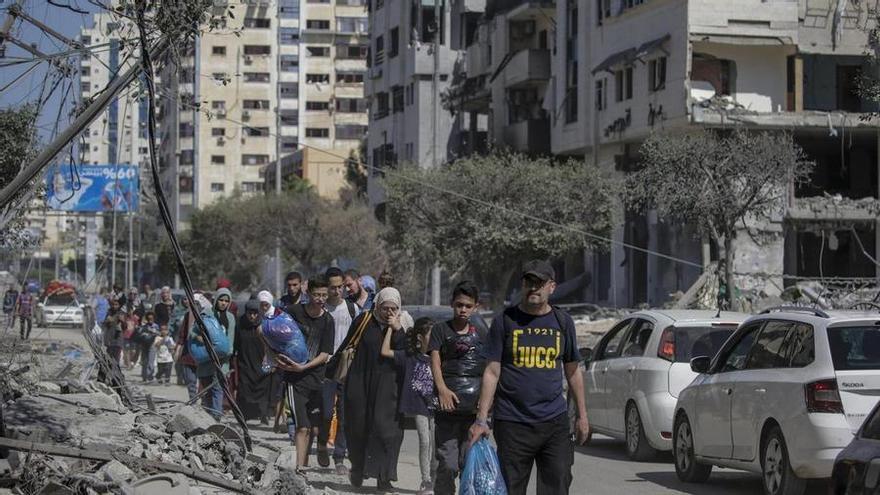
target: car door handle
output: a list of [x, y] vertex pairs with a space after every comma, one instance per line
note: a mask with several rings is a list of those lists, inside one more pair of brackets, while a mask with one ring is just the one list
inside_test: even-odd
[[758, 388], [754, 390], [756, 391], [754, 392], [759, 393], [766, 393], [766, 389], [764, 388]]
[[722, 388], [722, 391], [727, 395], [731, 395], [733, 390], [731, 389], [733, 388]]

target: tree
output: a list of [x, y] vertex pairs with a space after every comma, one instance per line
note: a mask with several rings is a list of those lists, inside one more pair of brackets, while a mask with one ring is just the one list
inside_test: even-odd
[[[27, 160], [36, 155], [36, 108], [33, 104], [0, 110], [0, 188], [5, 188], [19, 172]], [[30, 232], [24, 228], [24, 217], [21, 213], [37, 192], [35, 180], [26, 188], [22, 188], [9, 204], [0, 209], [0, 248], [5, 249], [20, 250], [40, 240], [30, 238]]]
[[351, 192], [347, 195], [357, 198], [366, 198], [367, 194], [368, 180], [368, 173], [367, 168], [363, 165], [366, 161], [367, 153], [367, 140], [362, 138], [357, 149], [352, 149], [346, 162], [345, 177]]
[[600, 243], [582, 232], [606, 237], [612, 226], [611, 205], [615, 187], [594, 167], [573, 159], [555, 162], [550, 157], [531, 158], [523, 154], [497, 150], [482, 156], [475, 155], [455, 161], [447, 166], [425, 169], [406, 167], [388, 173], [384, 181], [387, 198], [386, 215], [389, 227], [385, 236], [387, 244], [408, 253], [428, 266], [436, 261], [456, 274], [470, 272], [479, 283], [491, 291], [493, 308], [503, 303], [509, 281], [523, 262], [531, 258], [561, 256], [580, 249], [597, 247]]
[[718, 250], [720, 260], [719, 269], [726, 287], [722, 295], [729, 308], [732, 302], [734, 246], [738, 230], [755, 221], [769, 220], [770, 215], [783, 209], [790, 185], [806, 181], [814, 164], [807, 160], [802, 149], [794, 143], [790, 135], [782, 132], [753, 132], [742, 129], [729, 131], [705, 130], [680, 134], [655, 134], [649, 137], [641, 147], [641, 168], [627, 177], [625, 197], [629, 206], [640, 211], [655, 209], [662, 218], [692, 223], [704, 235], [712, 240]]

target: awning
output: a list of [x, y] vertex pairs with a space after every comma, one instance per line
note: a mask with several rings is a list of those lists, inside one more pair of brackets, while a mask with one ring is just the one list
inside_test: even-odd
[[608, 70], [615, 66], [622, 64], [629, 64], [646, 56], [662, 48], [662, 45], [672, 37], [668, 33], [662, 37], [652, 40], [642, 44], [636, 48], [631, 48], [612, 54], [595, 67], [592, 71], [593, 76], [599, 72]]

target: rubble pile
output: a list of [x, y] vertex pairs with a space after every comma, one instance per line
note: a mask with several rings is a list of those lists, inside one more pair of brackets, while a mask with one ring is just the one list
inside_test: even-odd
[[164, 495], [210, 493], [298, 494], [311, 492], [304, 479], [289, 468], [290, 454], [259, 447], [253, 452], [246, 451], [244, 442], [235, 429], [217, 422], [201, 408], [177, 403], [154, 404], [138, 387], [127, 387], [135, 403], [128, 407], [111, 386], [91, 378], [98, 373], [95, 364], [101, 359], [74, 346], [14, 342], [11, 336], [0, 338], [0, 391], [3, 401], [0, 408], [0, 492], [5, 488], [19, 494], [159, 494]]

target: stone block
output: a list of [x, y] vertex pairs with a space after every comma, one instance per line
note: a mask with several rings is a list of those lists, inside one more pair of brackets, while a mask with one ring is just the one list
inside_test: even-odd
[[98, 470], [97, 475], [102, 479], [106, 481], [121, 484], [125, 483], [135, 478], [135, 473], [122, 463], [116, 460], [113, 460], [108, 462]]
[[187, 436], [191, 436], [207, 432], [209, 427], [215, 424], [215, 420], [206, 412], [203, 409], [191, 406], [181, 406], [175, 413], [173, 417], [168, 423], [165, 430], [170, 433], [178, 432]]

